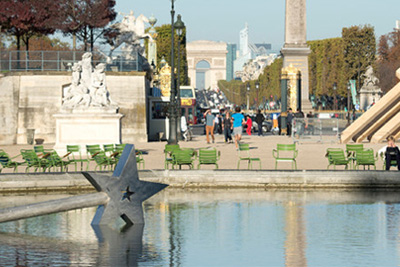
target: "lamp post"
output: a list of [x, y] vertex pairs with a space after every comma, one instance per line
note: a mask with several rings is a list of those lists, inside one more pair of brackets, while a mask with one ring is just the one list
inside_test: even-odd
[[[177, 59], [178, 61], [177, 74], [177, 81], [176, 85], [177, 93], [177, 97], [176, 101], [177, 101], [176, 107], [177, 111], [177, 117], [180, 118], [181, 116], [181, 108], [180, 89], [180, 61], [181, 63], [180, 57], [181, 59], [180, 50], [180, 43], [183, 30], [185, 26], [182, 20], [181, 21], [181, 16], [180, 13], [177, 17], [177, 21], [175, 22], [174, 27], [176, 29], [178, 37], [178, 52], [177, 50], [178, 55]], [[180, 133], [180, 120], [178, 120], [177, 126], [178, 128], [176, 133]]]
[[249, 111], [249, 99], [250, 87], [250, 83], [247, 83], [247, 111]]
[[177, 136], [177, 123], [176, 96], [175, 79], [175, 75], [174, 68], [175, 70], [174, 57], [174, 14], [175, 16], [174, 4], [175, 0], [171, 0], [171, 56], [171, 89], [170, 94], [169, 117], [169, 133], [168, 144], [176, 144], [178, 143]]
[[337, 83], [335, 82], [334, 81], [333, 86], [334, 102], [334, 108], [335, 110], [339, 109], [337, 107], [337, 97], [336, 93], [337, 87]]
[[350, 124], [350, 91], [351, 89], [350, 80], [347, 85], [347, 90], [348, 88], [347, 93], [347, 121], [348, 119], [347, 126], [351, 125]]
[[256, 100], [257, 107], [257, 111], [259, 108], [259, 87], [260, 83], [257, 81], [255, 84], [256, 89], [256, 93], [257, 101]]

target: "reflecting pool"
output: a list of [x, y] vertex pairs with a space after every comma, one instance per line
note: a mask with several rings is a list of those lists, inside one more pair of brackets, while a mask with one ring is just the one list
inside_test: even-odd
[[[90, 224], [96, 208], [83, 209], [12, 222], [0, 224], [0, 266], [364, 266], [398, 266], [400, 262], [400, 191], [372, 190], [343, 191], [339, 190], [305, 190], [301, 191], [285, 190], [178, 190], [167, 189], [146, 201], [144, 205], [146, 223], [144, 227], [134, 226], [121, 232], [107, 227], [92, 228]], [[0, 199], [0, 208], [64, 197], [68, 195], [30, 195], [26, 196], [2, 195]]]

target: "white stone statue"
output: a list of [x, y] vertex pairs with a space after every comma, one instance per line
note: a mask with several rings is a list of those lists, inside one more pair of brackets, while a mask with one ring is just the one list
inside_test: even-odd
[[379, 84], [379, 80], [374, 74], [372, 66], [368, 66], [365, 73], [361, 76], [365, 77], [363, 85], [363, 87], [376, 86]]
[[66, 92], [63, 99], [63, 107], [76, 108], [74, 107], [80, 106], [85, 107], [89, 107], [91, 101], [91, 97], [90, 97], [88, 88], [86, 88], [81, 82], [80, 84], [82, 67], [80, 63], [79, 61], [79, 63], [75, 63], [72, 67], [72, 82], [70, 86], [66, 88]]
[[146, 38], [153, 40], [151, 35], [145, 32], [145, 23], [149, 23], [148, 18], [141, 14], [136, 19], [134, 16], [132, 10], [129, 15], [124, 16], [123, 20], [119, 23], [116, 23], [110, 26], [110, 28], [117, 30], [118, 34], [114, 40], [108, 40], [111, 44], [110, 52], [107, 59], [107, 63], [112, 63], [112, 52], [125, 42], [125, 46], [124, 50], [130, 53], [138, 50], [142, 54], [144, 50], [140, 43], [140, 40]]
[[91, 53], [85, 53], [82, 57], [82, 61], [74, 64], [72, 68], [72, 82], [65, 90], [62, 107], [69, 109], [73, 109], [77, 108], [82, 109], [87, 109], [91, 107], [113, 108], [117, 108], [117, 106], [110, 98], [109, 93], [106, 87], [106, 79], [105, 70], [106, 66], [103, 62], [97, 65], [94, 71], [93, 70], [91, 62]]
[[92, 75], [92, 80], [91, 85], [90, 92], [92, 99], [92, 105], [95, 106], [107, 106], [111, 103], [108, 97], [108, 92], [106, 88], [105, 64], [101, 63], [96, 66], [96, 67]]

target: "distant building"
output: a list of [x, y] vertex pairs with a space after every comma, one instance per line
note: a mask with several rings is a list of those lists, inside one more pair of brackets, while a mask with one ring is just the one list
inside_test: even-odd
[[400, 30], [400, 20], [396, 20], [396, 25], [395, 29], [398, 30]]
[[243, 72], [243, 67], [250, 62], [258, 57], [264, 57], [269, 55], [272, 47], [271, 44], [264, 43], [260, 44], [253, 44], [249, 42], [249, 28], [246, 22], [245, 28], [240, 31], [240, 43], [238, 56], [234, 63], [234, 77], [240, 77]]
[[224, 42], [218, 42], [202, 40], [187, 43], [186, 49], [187, 51], [188, 73], [191, 82], [191, 86], [200, 90], [203, 89], [217, 89], [219, 80], [226, 80], [227, 68], [227, 44]]
[[228, 81], [230, 81], [235, 78], [234, 73], [234, 61], [236, 60], [237, 50], [237, 45], [235, 44], [227, 44], [227, 48], [228, 54], [227, 52], [226, 69], [226, 80]]

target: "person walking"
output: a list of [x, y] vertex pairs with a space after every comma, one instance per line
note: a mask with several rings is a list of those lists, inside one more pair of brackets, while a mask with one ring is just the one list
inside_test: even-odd
[[233, 141], [231, 133], [232, 129], [232, 119], [229, 112], [226, 112], [225, 115], [224, 119], [222, 123], [222, 126], [224, 130], [225, 143], [229, 143]]
[[292, 110], [293, 109], [289, 108], [287, 114], [287, 134], [290, 138], [292, 131], [292, 125], [293, 115]]
[[249, 115], [245, 116], [247, 117], [246, 121], [246, 125], [247, 127], [246, 132], [249, 136], [251, 135], [252, 127], [252, 120]]
[[233, 123], [233, 132], [235, 139], [235, 145], [238, 150], [238, 143], [240, 142], [242, 135], [243, 128], [242, 126], [245, 122], [243, 114], [240, 113], [241, 109], [240, 107], [236, 107], [235, 109], [235, 113], [232, 115]]
[[187, 139], [188, 129], [187, 125], [186, 118], [183, 114], [181, 117], [181, 133], [184, 140], [184, 141], [188, 141]]
[[215, 142], [214, 131], [215, 122], [215, 118], [213, 114], [212, 114], [210, 109], [208, 110], [207, 110], [204, 116], [205, 116], [206, 124], [206, 138], [208, 145], [210, 142], [210, 133], [211, 135], [213, 144]]
[[262, 110], [258, 109], [257, 114], [255, 120], [258, 126], [258, 136], [262, 136], [263, 135], [262, 128], [262, 124], [265, 119], [264, 115], [260, 113], [262, 112], [260, 111]]

